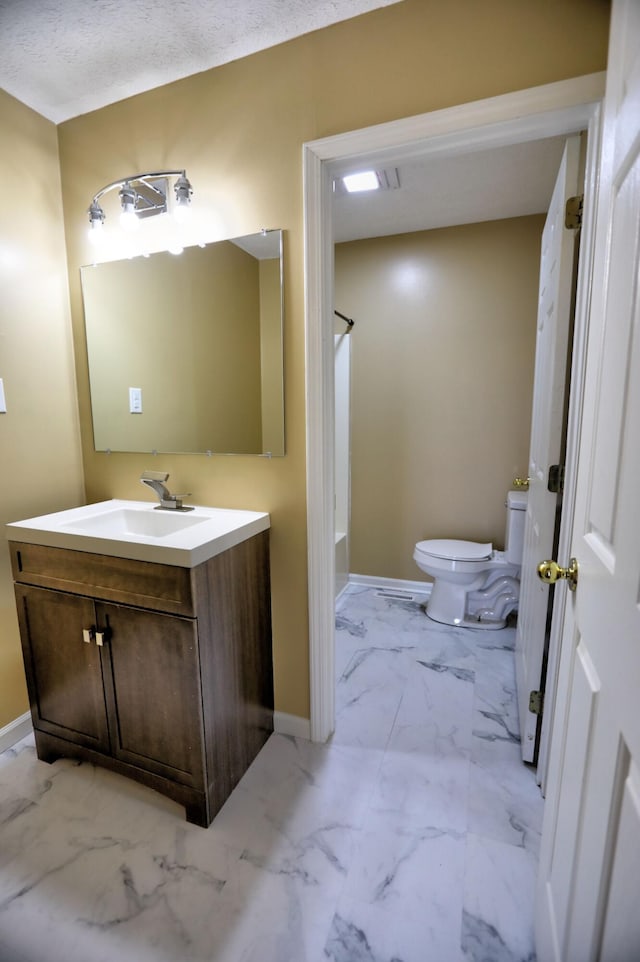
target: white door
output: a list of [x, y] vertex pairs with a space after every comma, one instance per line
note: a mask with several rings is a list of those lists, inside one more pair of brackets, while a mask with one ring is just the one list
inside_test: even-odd
[[637, 0], [614, 0], [605, 106], [585, 386], [572, 547], [580, 567], [575, 595], [560, 587], [567, 605], [562, 643], [536, 906], [536, 942], [539, 962], [630, 962], [640, 959], [640, 527], [640, 296], [638, 288], [640, 260], [640, 5]]
[[565, 227], [565, 211], [567, 199], [579, 193], [578, 180], [580, 153], [580, 136], [575, 136], [567, 140], [542, 236], [537, 324], [534, 388], [528, 473], [529, 486], [515, 655], [522, 756], [525, 761], [533, 762], [540, 716], [529, 710], [529, 694], [541, 689], [542, 670], [549, 594], [549, 588], [536, 576], [539, 560], [552, 556], [558, 496], [548, 490], [548, 475], [551, 464], [560, 464], [566, 409], [567, 362], [572, 314], [572, 298], [576, 231]]

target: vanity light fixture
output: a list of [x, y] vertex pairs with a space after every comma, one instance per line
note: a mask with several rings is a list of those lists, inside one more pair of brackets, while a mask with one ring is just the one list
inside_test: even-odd
[[104, 187], [95, 194], [88, 209], [90, 239], [97, 240], [101, 233], [105, 219], [105, 214], [100, 202], [101, 196], [118, 188], [121, 206], [121, 219], [124, 225], [136, 227], [141, 219], [167, 212], [169, 206], [167, 201], [169, 178], [177, 177], [174, 187], [175, 198], [173, 213], [180, 219], [190, 207], [193, 190], [184, 170], [167, 170], [155, 172], [140, 173], [112, 182]]
[[183, 171], [174, 186], [175, 200], [174, 215], [178, 221], [183, 221], [190, 210], [191, 198], [193, 191], [191, 185]]
[[102, 234], [103, 226], [105, 218], [104, 212], [98, 202], [94, 199], [88, 210], [90, 227], [89, 230], [89, 239], [93, 242], [98, 241]]
[[120, 221], [122, 226], [128, 230], [136, 229], [139, 225], [136, 212], [137, 193], [135, 189], [131, 187], [129, 183], [125, 183], [121, 188], [119, 192], [121, 207]]

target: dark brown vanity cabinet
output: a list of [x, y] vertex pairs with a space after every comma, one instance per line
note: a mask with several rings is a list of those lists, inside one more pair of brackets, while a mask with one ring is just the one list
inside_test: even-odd
[[188, 820], [206, 827], [273, 730], [273, 694], [269, 589], [268, 532], [263, 532], [192, 569], [20, 543], [10, 544], [23, 651], [38, 757], [49, 762], [63, 755], [88, 760], [134, 778], [184, 804]]

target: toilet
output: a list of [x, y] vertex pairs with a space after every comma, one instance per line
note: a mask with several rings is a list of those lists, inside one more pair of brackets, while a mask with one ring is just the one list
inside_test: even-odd
[[527, 491], [508, 491], [506, 504], [507, 513], [504, 551], [495, 551], [492, 544], [442, 539], [420, 541], [416, 544], [413, 557], [419, 568], [435, 579], [426, 609], [429, 618], [443, 624], [476, 629], [499, 629], [504, 627], [508, 615], [518, 607], [520, 570], [522, 562], [527, 501]]

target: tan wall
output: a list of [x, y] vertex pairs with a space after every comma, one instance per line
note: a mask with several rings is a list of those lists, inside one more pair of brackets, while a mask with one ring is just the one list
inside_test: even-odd
[[4, 382], [8, 413], [0, 415], [0, 729], [28, 710], [9, 559], [3, 526], [8, 522], [83, 503], [82, 471], [66, 271], [56, 127], [0, 90], [0, 182], [5, 185], [0, 210], [0, 375]]
[[78, 270], [93, 257], [86, 241], [86, 210], [92, 195], [106, 183], [140, 170], [185, 167], [194, 188], [194, 200], [218, 238], [254, 233], [265, 225], [285, 229], [285, 374], [286, 458], [163, 456], [156, 466], [169, 471], [174, 489], [191, 491], [196, 502], [270, 511], [272, 518], [272, 554], [275, 692], [277, 710], [308, 717], [309, 679], [306, 561], [304, 338], [303, 296], [304, 278], [301, 144], [318, 137], [603, 69], [606, 61], [608, 7], [600, 0], [487, 1], [479, 4], [464, 0], [406, 0], [400, 3], [65, 123], [59, 129], [73, 327], [76, 344], [82, 438], [88, 498], [140, 497], [139, 472], [149, 466], [147, 455], [104, 455], [93, 452]]
[[336, 299], [357, 322], [352, 332], [351, 551], [352, 573], [429, 581], [411, 559], [415, 542], [425, 538], [458, 538], [494, 542], [502, 549], [505, 524], [504, 499], [514, 477], [527, 471], [534, 362], [540, 245], [544, 216], [539, 215], [336, 245]]

